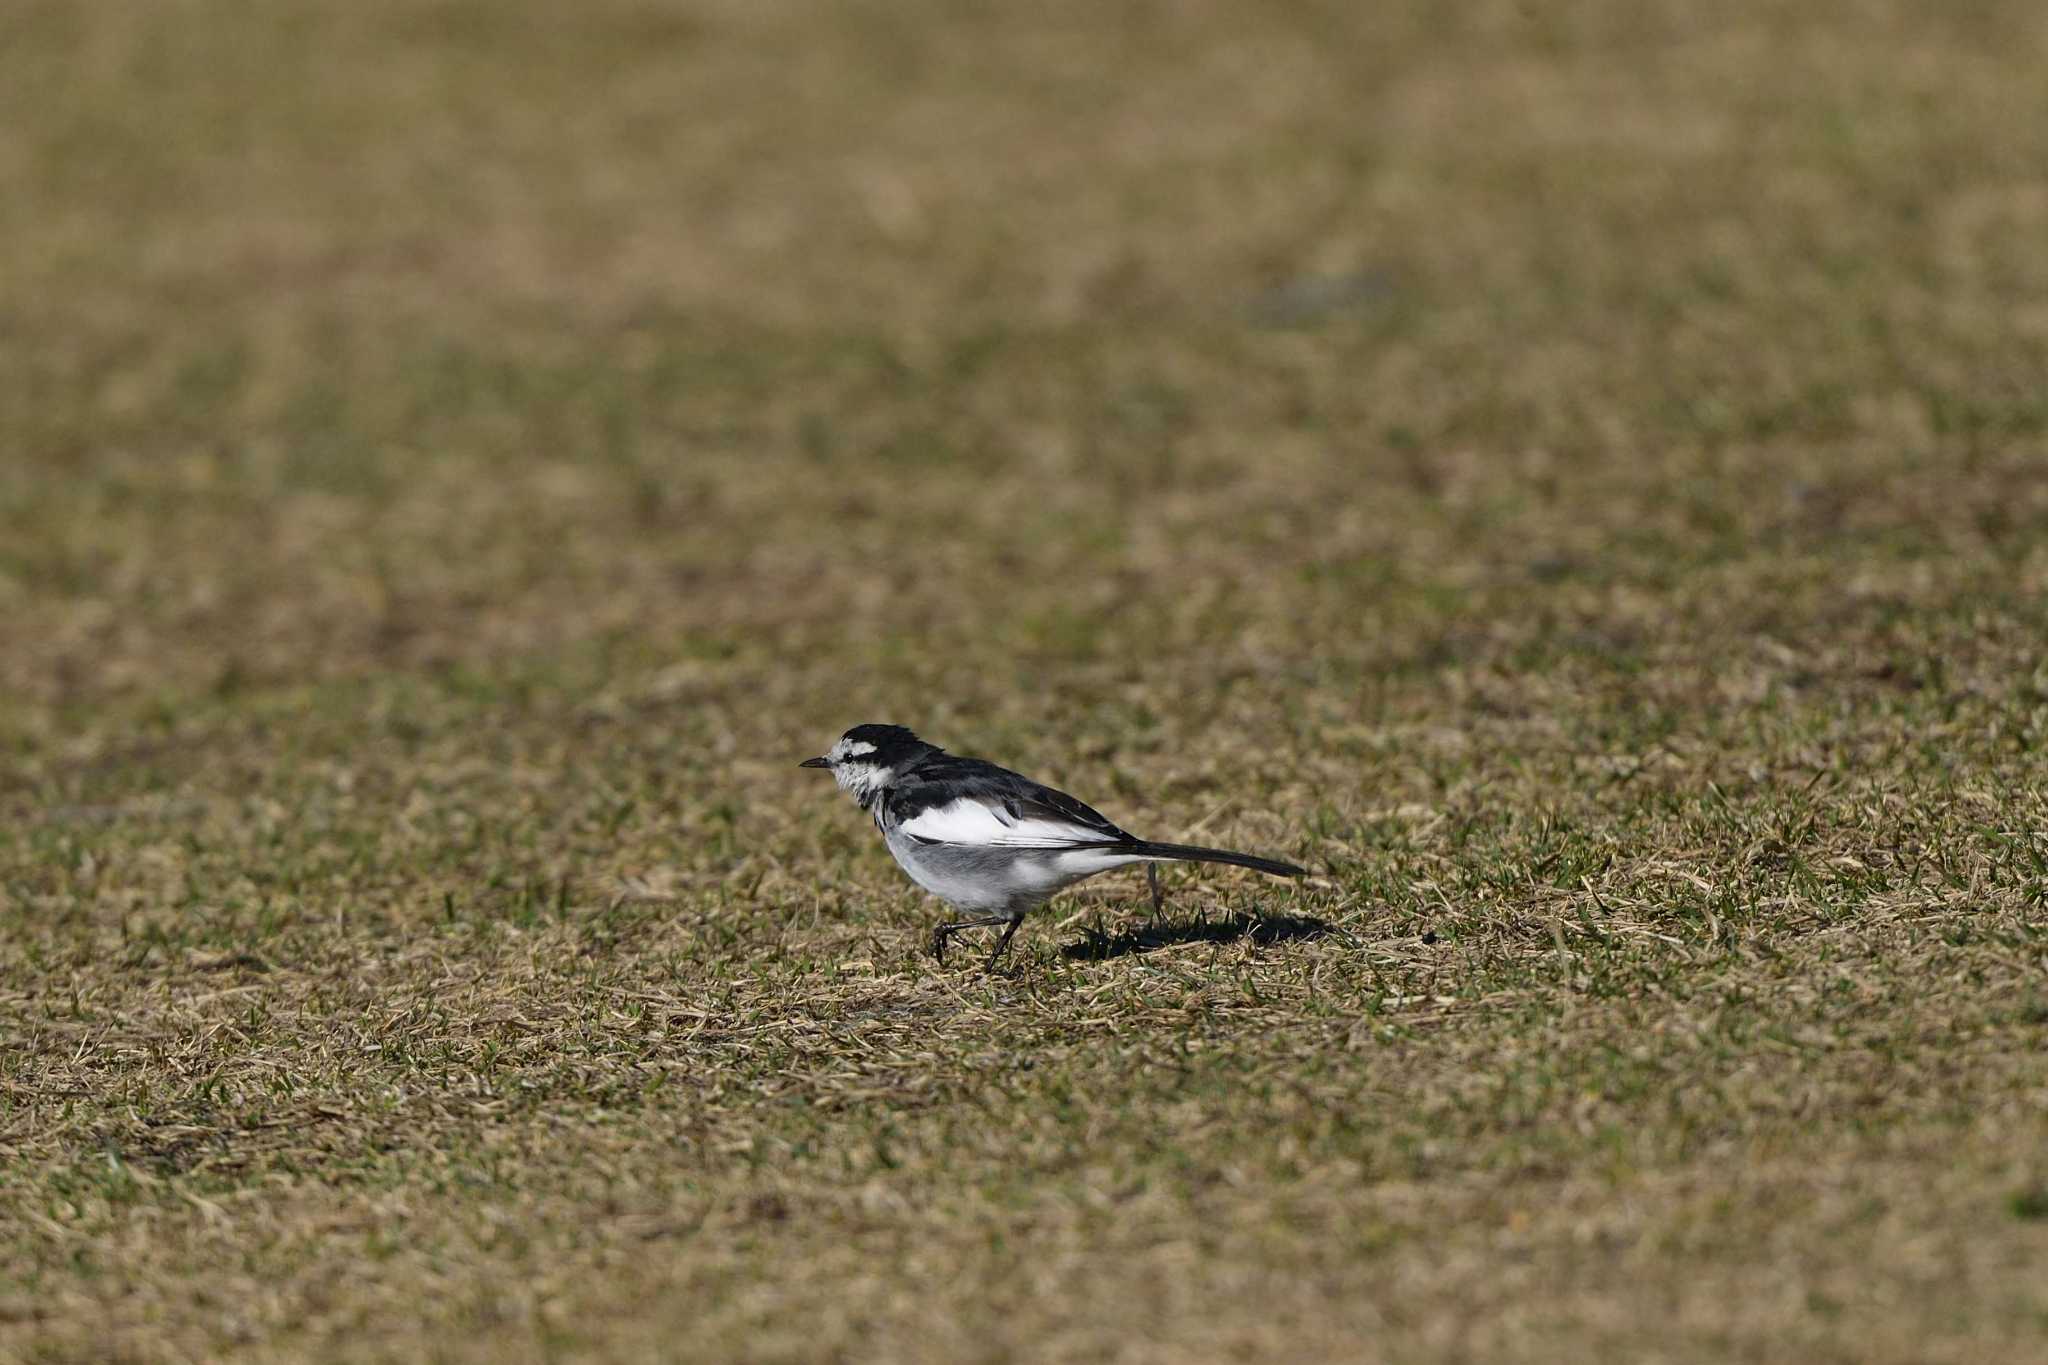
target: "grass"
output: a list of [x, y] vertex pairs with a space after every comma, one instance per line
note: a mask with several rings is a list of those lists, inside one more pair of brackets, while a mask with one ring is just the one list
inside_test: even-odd
[[[533, 3], [14, 5], [0, 28], [0, 937], [0, 1357], [29, 1360], [1182, 1359], [2015, 1361], [2047, 1356], [2048, 580], [2048, 28], [2034, 5], [1289, 6], [589, 5], [572, 21]], [[1177, 870], [1156, 922], [1139, 881], [1105, 879], [1032, 920], [997, 977], [922, 956], [934, 917], [844, 801], [793, 764], [851, 724], [884, 719], [1059, 782], [1144, 834], [1244, 846], [1314, 866], [1306, 885]]]

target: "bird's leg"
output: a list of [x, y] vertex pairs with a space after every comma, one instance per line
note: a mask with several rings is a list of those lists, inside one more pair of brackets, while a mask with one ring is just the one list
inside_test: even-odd
[[1145, 866], [1155, 920], [1164, 915], [1164, 903], [1156, 863], [1147, 863]]
[[985, 964], [985, 971], [993, 971], [996, 963], [1006, 949], [1012, 937], [1023, 921], [1023, 915], [1019, 913], [1007, 918], [1007, 924]]
[[1014, 922], [1007, 914], [962, 920], [941, 924], [934, 931], [932, 941], [933, 956], [940, 964], [944, 963], [947, 940], [953, 934], [968, 929], [1008, 924], [1014, 929]]

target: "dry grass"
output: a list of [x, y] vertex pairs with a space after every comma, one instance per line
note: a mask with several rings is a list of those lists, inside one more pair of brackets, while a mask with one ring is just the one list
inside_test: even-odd
[[[1071, 5], [520, 4], [13, 4], [0, 28], [0, 1085], [0, 1358], [71, 1359], [2048, 1360], [2048, 252], [2048, 18], [2033, 4]], [[791, 763], [862, 720], [894, 720], [1071, 786], [1140, 831], [1263, 848], [1322, 870], [1300, 889], [1219, 872], [1171, 878], [1172, 916], [1148, 923], [1139, 884], [1106, 882], [1026, 928], [1000, 978], [919, 955], [932, 919], [851, 809]]]

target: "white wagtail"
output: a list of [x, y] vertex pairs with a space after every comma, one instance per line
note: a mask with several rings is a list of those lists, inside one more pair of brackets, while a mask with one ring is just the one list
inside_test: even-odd
[[850, 729], [824, 755], [802, 761], [801, 767], [830, 769], [839, 786], [870, 812], [897, 862], [918, 886], [974, 917], [939, 925], [933, 936], [933, 952], [942, 962], [948, 936], [965, 929], [1004, 926], [986, 965], [994, 966], [1027, 913], [1070, 884], [1127, 865], [1177, 861], [1230, 864], [1277, 876], [1305, 876], [1305, 869], [1281, 861], [1227, 850], [1152, 842], [1135, 837], [1077, 799], [986, 761], [950, 755], [899, 725], [867, 724]]

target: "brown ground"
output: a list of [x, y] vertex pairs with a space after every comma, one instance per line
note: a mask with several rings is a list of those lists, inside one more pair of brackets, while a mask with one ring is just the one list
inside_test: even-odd
[[[12, 0], [0, 32], [0, 1356], [35, 1360], [2048, 1360], [2048, 10], [2025, 1], [1682, 4], [587, 4]], [[872, 719], [1062, 782], [1145, 834], [1243, 845], [1315, 865], [1308, 885], [1176, 871], [1163, 924], [1123, 877], [1034, 919], [999, 978], [920, 955], [935, 914], [802, 756]]]

